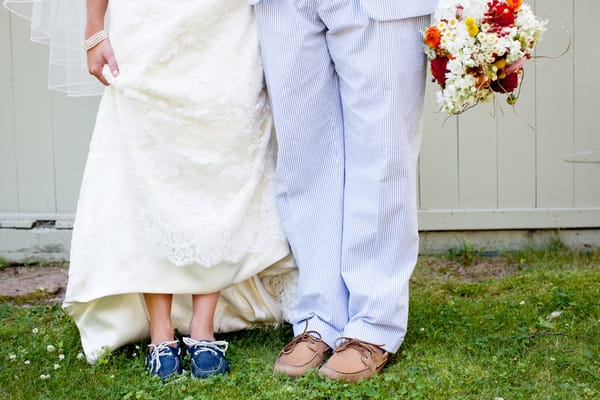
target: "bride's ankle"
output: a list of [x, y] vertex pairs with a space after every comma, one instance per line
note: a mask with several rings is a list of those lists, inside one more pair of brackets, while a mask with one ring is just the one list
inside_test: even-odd
[[174, 326], [160, 326], [162, 325], [155, 326], [151, 325], [150, 330], [150, 338], [152, 344], [159, 344], [165, 342], [173, 341], [175, 338]]
[[212, 329], [208, 329], [204, 327], [196, 327], [190, 326], [190, 338], [191, 338], [195, 340], [204, 340], [215, 341], [214, 332]]

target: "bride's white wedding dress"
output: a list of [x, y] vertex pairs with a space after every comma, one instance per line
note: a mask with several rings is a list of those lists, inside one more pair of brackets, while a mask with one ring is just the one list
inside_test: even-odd
[[86, 356], [91, 363], [108, 349], [148, 337], [149, 331], [147, 315], [142, 293], [174, 293], [173, 320], [178, 330], [186, 334], [191, 313], [191, 295], [223, 290], [214, 322], [217, 333], [279, 322], [294, 296], [285, 289], [294, 287], [295, 270], [276, 210], [274, 195], [274, 148], [271, 117], [263, 87], [262, 68], [251, 6], [244, 0], [110, 0], [110, 39], [121, 71], [104, 93], [98, 113], [80, 194], [72, 241], [69, 278], [64, 308], [74, 319], [79, 329]]

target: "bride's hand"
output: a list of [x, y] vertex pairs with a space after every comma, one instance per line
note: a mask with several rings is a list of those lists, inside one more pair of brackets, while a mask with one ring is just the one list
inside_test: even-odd
[[89, 73], [97, 78], [100, 82], [106, 86], [110, 84], [103, 75], [102, 70], [103, 72], [104, 65], [108, 65], [113, 78], [119, 75], [119, 71], [112, 47], [108, 39], [107, 38], [87, 52], [87, 64]]

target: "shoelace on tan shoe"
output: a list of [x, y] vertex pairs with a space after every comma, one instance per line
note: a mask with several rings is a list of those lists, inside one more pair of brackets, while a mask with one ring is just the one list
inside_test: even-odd
[[[336, 340], [335, 344], [336, 348], [335, 352], [340, 352], [346, 349], [352, 348], [360, 352], [364, 357], [367, 352], [369, 356], [376, 354], [381, 354], [380, 348], [385, 345], [378, 345], [362, 341], [357, 339], [346, 337], [341, 337]], [[341, 344], [337, 344], [341, 342]]]
[[316, 331], [304, 331], [303, 333], [295, 337], [282, 349], [281, 353], [287, 354], [291, 353], [297, 344], [301, 342], [308, 341], [313, 344], [317, 344], [317, 342], [322, 342], [321, 335]]

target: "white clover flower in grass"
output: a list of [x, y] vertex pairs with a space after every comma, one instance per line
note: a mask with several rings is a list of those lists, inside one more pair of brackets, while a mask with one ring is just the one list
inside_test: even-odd
[[30, 360], [25, 360], [24, 363], [26, 365], [30, 365]]
[[78, 359], [82, 359], [84, 358], [84, 354], [81, 352], [79, 352], [76, 357]]
[[518, 304], [523, 305], [525, 304], [525, 301], [519, 301], [521, 302]]
[[64, 360], [65, 356], [64, 354], [61, 354], [58, 356], [59, 360]]
[[559, 318], [562, 313], [562, 311], [555, 311], [548, 315], [547, 319], [551, 320], [554, 319]]
[[41, 374], [40, 377], [40, 379], [44, 380], [50, 378], [50, 374]]
[[11, 354], [10, 353], [9, 358], [11, 361], [15, 361], [17, 357], [16, 354]]
[[55, 370], [59, 369], [61, 367], [60, 364], [54, 364], [54, 366], [53, 366]]
[[47, 347], [47, 351], [50, 352], [52, 352], [56, 351], [56, 347], [52, 345], [48, 345]]
[[39, 331], [39, 329], [37, 328], [33, 328], [32, 331], [32, 333], [37, 334]]

